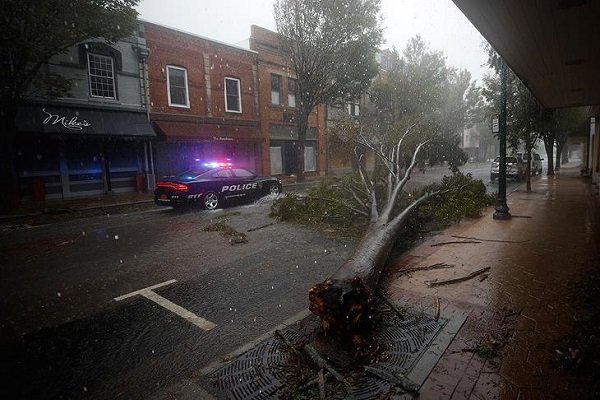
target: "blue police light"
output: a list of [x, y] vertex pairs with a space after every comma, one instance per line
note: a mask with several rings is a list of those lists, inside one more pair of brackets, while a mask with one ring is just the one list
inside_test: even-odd
[[[210, 168], [226, 167], [230, 167], [233, 165], [230, 160], [231, 159], [227, 159], [223, 161], [216, 161], [206, 162], [202, 163], [202, 166]], [[196, 159], [197, 162], [201, 161], [200, 159]]]

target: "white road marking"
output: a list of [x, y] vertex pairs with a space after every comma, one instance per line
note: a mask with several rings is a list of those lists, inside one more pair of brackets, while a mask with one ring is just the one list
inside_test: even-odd
[[151, 290], [169, 285], [173, 283], [177, 282], [177, 280], [173, 279], [172, 280], [166, 281], [152, 286], [135, 291], [128, 294], [127, 294], [114, 298], [114, 300], [119, 301], [123, 300], [127, 298], [142, 294], [142, 292]]
[[174, 280], [165, 281], [165, 282], [142, 289], [114, 298], [115, 301], [119, 301], [138, 295], [140, 295], [152, 301], [166, 309], [176, 314], [202, 329], [208, 331], [216, 327], [216, 324], [200, 317], [152, 291], [154, 289], [166, 286], [178, 281]]

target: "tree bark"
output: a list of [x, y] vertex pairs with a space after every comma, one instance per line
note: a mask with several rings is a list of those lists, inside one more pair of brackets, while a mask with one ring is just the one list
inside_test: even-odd
[[544, 140], [544, 145], [547, 155], [548, 164], [547, 171], [547, 175], [550, 176], [554, 175], [554, 164], [553, 153], [554, 141], [554, 137], [544, 137], [543, 142]]
[[334, 274], [325, 281], [314, 286], [309, 290], [310, 311], [320, 317], [322, 326], [326, 334], [331, 331], [337, 334], [352, 333], [360, 329], [370, 316], [370, 311], [376, 288], [387, 261], [396, 237], [397, 229], [393, 224], [375, 225], [367, 232], [354, 251], [352, 256], [342, 264]]

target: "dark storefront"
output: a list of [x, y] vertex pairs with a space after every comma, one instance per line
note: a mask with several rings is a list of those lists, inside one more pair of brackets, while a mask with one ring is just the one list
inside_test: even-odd
[[223, 125], [168, 121], [156, 121], [154, 125], [159, 136], [155, 146], [156, 161], [155, 168], [158, 177], [178, 174], [186, 170], [192, 169], [206, 162], [228, 161], [239, 167], [246, 168], [260, 175], [261, 155], [260, 146], [261, 140], [257, 124], [245, 126], [224, 124]]
[[17, 129], [18, 133], [16, 162], [20, 180], [20, 187], [22, 198], [39, 200], [57, 198], [83, 197], [110, 193], [129, 192], [151, 189], [154, 181], [151, 141], [155, 136], [145, 112], [116, 110], [62, 105], [30, 104], [20, 108], [17, 118]]
[[[271, 125], [270, 132], [270, 148], [271, 174], [276, 175], [284, 174], [287, 175], [294, 175], [298, 173], [298, 147], [299, 149], [297, 129], [295, 126], [279, 125]], [[316, 128], [308, 128], [305, 141], [304, 160], [304, 172], [315, 172], [317, 169], [317, 151]]]

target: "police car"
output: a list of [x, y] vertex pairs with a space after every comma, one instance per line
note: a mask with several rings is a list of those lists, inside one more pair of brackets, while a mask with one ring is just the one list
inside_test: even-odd
[[276, 195], [282, 193], [282, 185], [280, 180], [274, 177], [259, 176], [246, 169], [232, 166], [230, 162], [216, 162], [214, 163], [205, 163], [201, 168], [187, 171], [177, 176], [157, 182], [154, 194], [156, 204], [168, 206], [200, 205], [211, 211], [219, 207], [225, 202], [232, 199], [250, 198], [249, 199], [262, 197], [269, 194]]

